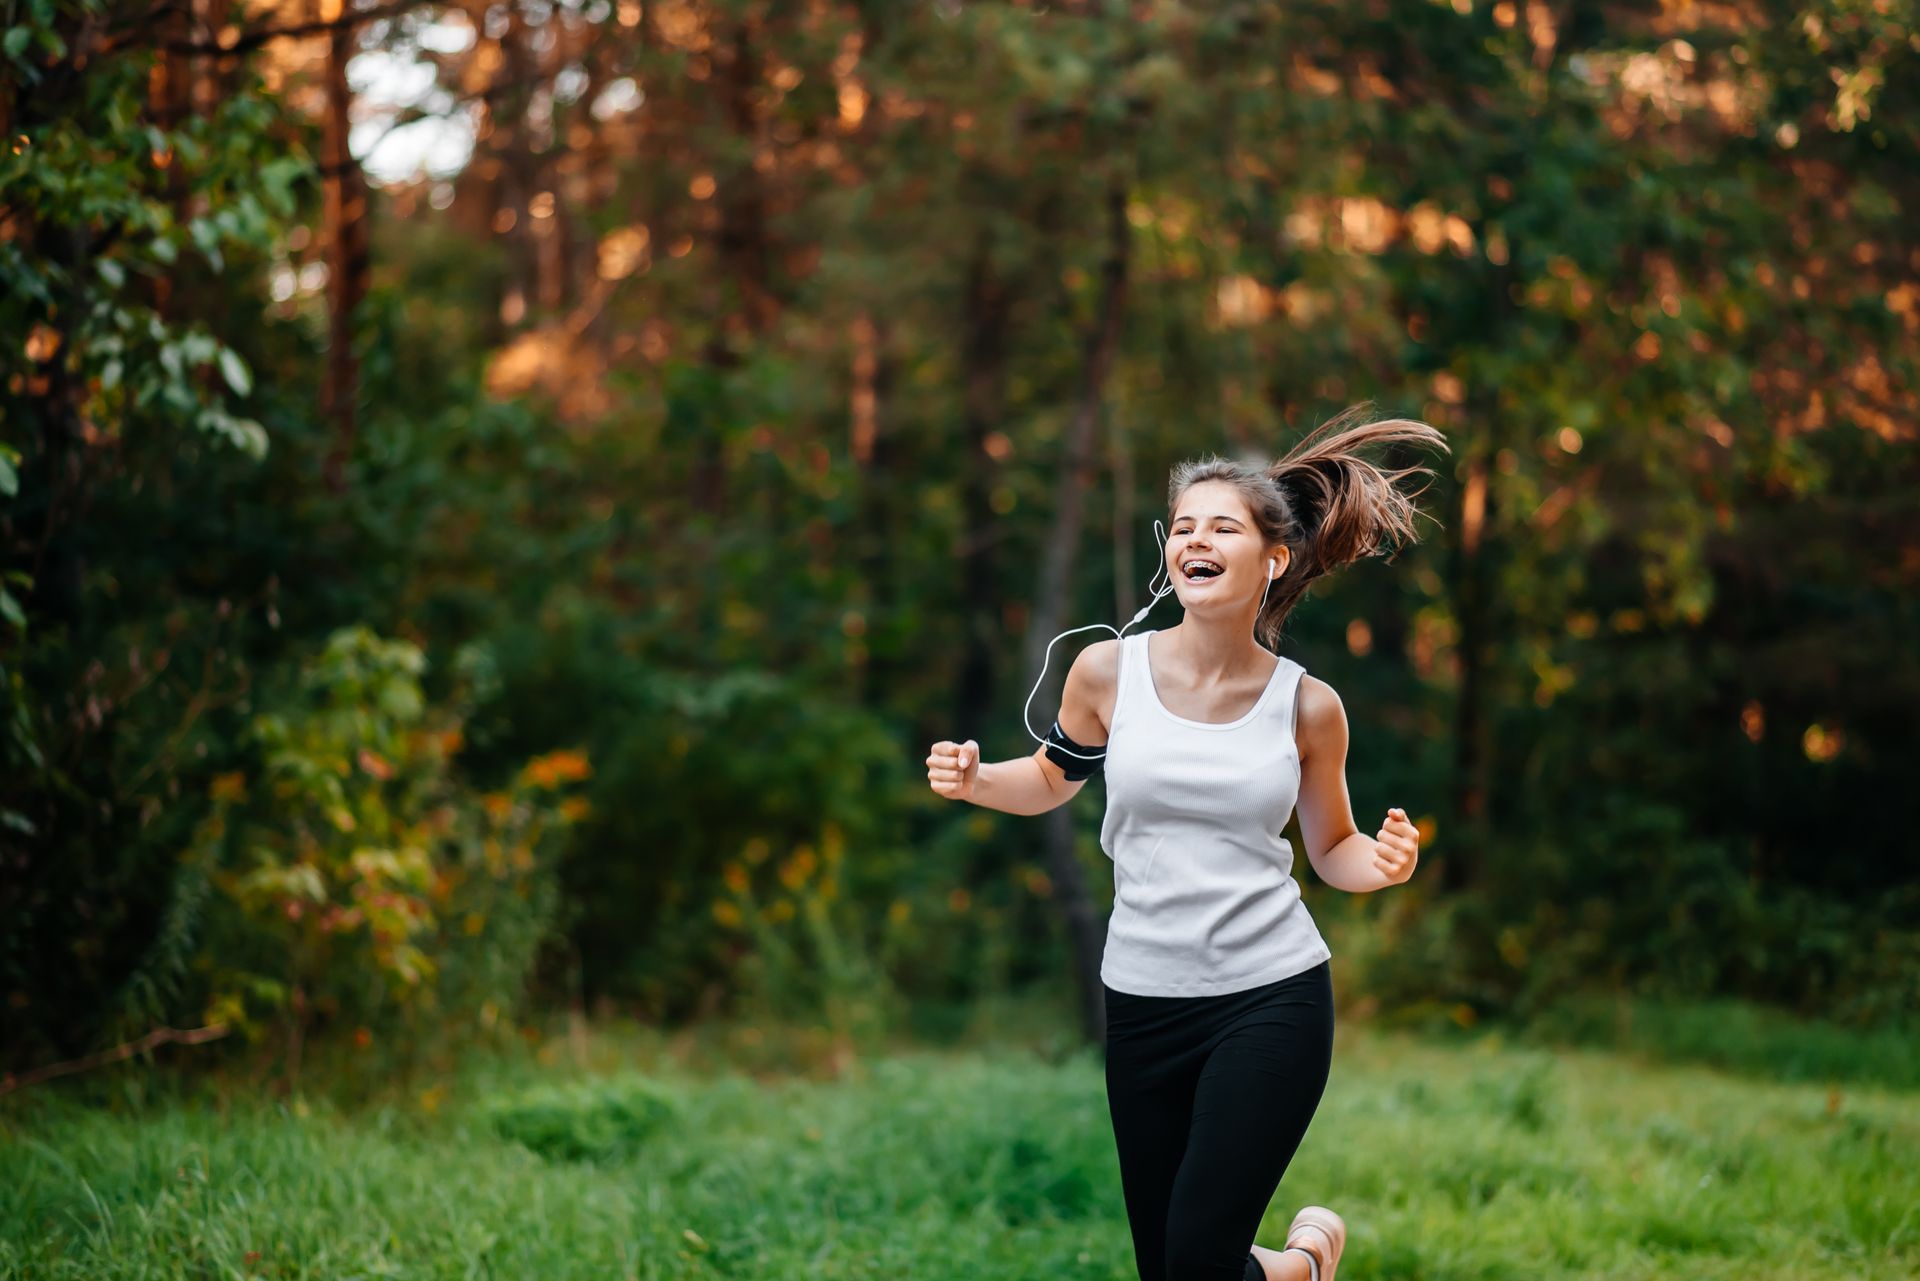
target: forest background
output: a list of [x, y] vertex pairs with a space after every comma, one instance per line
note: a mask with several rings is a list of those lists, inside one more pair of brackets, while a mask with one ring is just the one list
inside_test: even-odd
[[[1109, 871], [1097, 841], [1101, 786], [1044, 820], [1016, 819], [933, 797], [920, 762], [934, 739], [978, 737], [990, 760], [1033, 750], [1019, 720], [1048, 636], [1143, 604], [1169, 465], [1205, 451], [1263, 460], [1353, 401], [1435, 423], [1452, 443], [1427, 494], [1423, 541], [1323, 583], [1295, 615], [1282, 649], [1342, 692], [1353, 728], [1350, 776], [1359, 820], [1404, 805], [1426, 838], [1410, 885], [1351, 900], [1302, 879], [1340, 954], [1343, 1010], [1412, 1019], [1540, 1018], [1589, 998], [1741, 998], [1868, 1029], [1910, 1028], [1920, 977], [1920, 836], [1900, 800], [1919, 763], [1920, 32], [1911, 3], [859, 3], [712, 0], [302, 1], [13, 0], [0, 53], [0, 1071], [19, 1074], [181, 1034], [294, 1079], [317, 1043], [426, 1063], [565, 1009], [670, 1022], [759, 1009], [814, 1016], [834, 1038], [941, 1029], [993, 993], [1071, 987], [1093, 1036]], [[1061, 646], [1032, 717], [1044, 729], [1071, 651]]]

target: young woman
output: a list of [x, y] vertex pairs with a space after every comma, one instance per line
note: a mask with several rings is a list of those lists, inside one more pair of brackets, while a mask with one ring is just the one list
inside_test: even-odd
[[1173, 470], [1164, 567], [1186, 613], [1178, 626], [1089, 645], [1069, 669], [1058, 720], [1034, 756], [983, 764], [976, 741], [935, 743], [926, 765], [935, 793], [1016, 814], [1038, 814], [1069, 801], [1092, 773], [1105, 768], [1108, 792], [1101, 844], [1115, 865], [1115, 897], [1101, 969], [1107, 1018], [1106, 1083], [1137, 1267], [1142, 1281], [1333, 1281], [1347, 1231], [1338, 1213], [1310, 1205], [1293, 1218], [1281, 1251], [1252, 1244], [1257, 1228], [1321, 1098], [1330, 1070], [1334, 1022], [1328, 948], [1301, 901], [1290, 843], [1280, 835], [1296, 806], [1310, 864], [1328, 886], [1360, 894], [1408, 881], [1416, 866], [1419, 835], [1402, 808], [1391, 808], [1374, 837], [1356, 830], [1344, 774], [1349, 728], [1339, 695], [1292, 659], [1271, 652], [1291, 611], [1315, 580], [1345, 564], [1414, 541], [1415, 502], [1397, 482], [1426, 468], [1382, 469], [1360, 451], [1391, 442], [1447, 447], [1434, 427], [1402, 418], [1368, 423], [1357, 405], [1312, 433], [1264, 471], [1211, 456]]

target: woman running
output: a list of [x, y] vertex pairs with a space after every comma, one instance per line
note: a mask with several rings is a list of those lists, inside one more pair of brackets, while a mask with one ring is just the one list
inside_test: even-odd
[[1333, 1281], [1347, 1233], [1341, 1216], [1321, 1206], [1301, 1209], [1278, 1251], [1253, 1244], [1255, 1233], [1323, 1094], [1330, 1070], [1334, 1024], [1328, 948], [1302, 902], [1284, 829], [1296, 805], [1309, 861], [1326, 885], [1359, 894], [1406, 882], [1416, 867], [1419, 835], [1402, 808], [1392, 808], [1372, 838], [1356, 830], [1344, 774], [1349, 725], [1336, 691], [1272, 649], [1289, 614], [1315, 580], [1352, 561], [1415, 541], [1415, 503], [1397, 482], [1427, 468], [1382, 469], [1360, 452], [1389, 442], [1447, 447], [1434, 427], [1404, 418], [1367, 423], [1363, 404], [1322, 425], [1265, 471], [1213, 456], [1181, 464], [1171, 473], [1163, 568], [1186, 613], [1180, 625], [1089, 645], [1069, 669], [1058, 719], [1034, 756], [983, 764], [976, 741], [935, 743], [926, 764], [936, 794], [1026, 816], [1067, 803], [1093, 773], [1105, 769], [1108, 793], [1100, 843], [1115, 865], [1115, 897], [1101, 967], [1106, 1015], [1106, 1084], [1137, 1268], [1142, 1281]]

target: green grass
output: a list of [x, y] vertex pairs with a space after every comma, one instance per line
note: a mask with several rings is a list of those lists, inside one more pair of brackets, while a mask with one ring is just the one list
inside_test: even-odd
[[[479, 1058], [433, 1088], [362, 1106], [170, 1097], [137, 1073], [16, 1096], [0, 1114], [0, 1278], [242, 1277], [599, 1278], [1133, 1278], [1098, 1055], [1057, 1032], [1039, 1035], [1040, 1050], [983, 1044], [852, 1059], [819, 1033], [729, 1026], [678, 1036], [627, 1028], [551, 1043], [537, 1059]], [[1820, 1276], [1886, 1281], [1920, 1274], [1920, 1095], [1894, 1090], [1778, 1082], [1584, 1049], [1555, 1052], [1490, 1036], [1452, 1045], [1349, 1023], [1341, 1028], [1332, 1085], [1258, 1239], [1275, 1246], [1294, 1207], [1312, 1200], [1343, 1210], [1353, 1233], [1340, 1276], [1357, 1281], [1661, 1277], [1769, 1281]]]
[[1920, 1092], [1920, 1028], [1887, 1026], [1859, 1029], [1797, 1018], [1785, 1012], [1733, 1000], [1632, 1000], [1594, 996], [1565, 1000], [1530, 1022], [1525, 1034], [1530, 1041], [1621, 1048], [1647, 1059], [1696, 1063], [1764, 1079], [1830, 1084], [1867, 1084]]

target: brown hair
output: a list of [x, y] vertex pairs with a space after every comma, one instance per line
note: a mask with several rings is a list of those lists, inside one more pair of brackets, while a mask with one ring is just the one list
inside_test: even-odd
[[1286, 545], [1291, 552], [1285, 573], [1272, 583], [1255, 626], [1256, 635], [1268, 646], [1277, 646], [1286, 618], [1315, 580], [1353, 561], [1385, 552], [1390, 562], [1401, 546], [1417, 541], [1415, 500], [1426, 488], [1403, 493], [1397, 482], [1411, 474], [1434, 475], [1427, 467], [1383, 468], [1360, 454], [1363, 449], [1386, 444], [1431, 445], [1448, 452], [1446, 441], [1438, 429], [1417, 420], [1398, 418], [1367, 421], [1373, 405], [1362, 401], [1306, 434], [1289, 452], [1264, 470], [1212, 454], [1173, 467], [1168, 492], [1170, 514], [1190, 486], [1211, 480], [1231, 484], [1241, 492], [1265, 543]]

